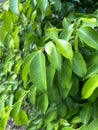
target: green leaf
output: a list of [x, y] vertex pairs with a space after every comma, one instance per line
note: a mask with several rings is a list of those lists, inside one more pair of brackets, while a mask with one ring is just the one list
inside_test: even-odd
[[60, 38], [68, 41], [71, 39], [71, 36], [73, 32], [73, 31], [72, 27], [71, 29], [67, 29], [62, 31], [60, 35]]
[[58, 11], [61, 11], [62, 7], [61, 1], [59, 0], [53, 0], [55, 6]]
[[80, 77], [84, 77], [87, 71], [86, 63], [82, 55], [80, 55], [82, 54], [78, 52], [74, 52], [73, 56], [72, 65], [73, 72]]
[[59, 123], [60, 121], [60, 125], [66, 126], [70, 126], [69, 122], [68, 121], [64, 119], [60, 119]]
[[98, 50], [98, 32], [97, 32], [92, 28], [88, 26], [84, 27], [80, 27], [82, 28], [78, 29], [78, 33], [77, 33], [80, 39], [84, 42], [86, 43], [84, 44], [86, 44], [90, 47], [95, 49]]
[[31, 104], [34, 105], [36, 102], [36, 98], [37, 88], [34, 86], [32, 86], [28, 94], [28, 98]]
[[26, 92], [24, 89], [21, 89], [17, 90], [17, 91], [15, 95], [15, 99], [17, 100], [22, 99]]
[[21, 104], [22, 104], [22, 100], [20, 100], [15, 103], [11, 112], [13, 118], [16, 124], [17, 124], [17, 116], [20, 110]]
[[98, 130], [98, 118], [95, 119], [88, 125], [87, 130]]
[[58, 32], [59, 32], [57, 28], [53, 27], [52, 28], [48, 28], [46, 31], [46, 36], [51, 39], [53, 40], [58, 39]]
[[49, 60], [52, 66], [54, 66], [55, 69], [60, 70], [61, 70], [61, 55], [60, 54], [53, 43], [51, 42], [47, 43], [45, 46], [45, 50], [49, 57]]
[[30, 122], [29, 121], [28, 117], [25, 111], [24, 110], [20, 110], [19, 113], [19, 120], [21, 125], [24, 126], [28, 126], [26, 125]]
[[45, 94], [39, 96], [37, 100], [39, 109], [44, 113], [45, 113], [48, 107], [49, 101], [48, 103], [48, 98], [47, 94], [43, 93]]
[[66, 61], [65, 60], [62, 66], [62, 69], [59, 81], [60, 83], [60, 92], [63, 97], [64, 98], [68, 96], [66, 95], [68, 95], [72, 85], [72, 68], [71, 68], [69, 63]]
[[87, 103], [88, 104], [83, 105], [83, 107], [80, 113], [80, 116], [84, 125], [87, 125], [90, 119], [92, 111], [92, 107], [91, 104]]
[[18, 5], [18, 0], [9, 0], [9, 8], [12, 12], [13, 13], [17, 15], [19, 14]]
[[57, 108], [54, 106], [53, 106], [49, 108], [44, 118], [44, 124], [47, 125], [48, 124], [57, 118]]
[[69, 18], [64, 18], [62, 22], [63, 27], [64, 29], [68, 29], [70, 25], [70, 21]]
[[97, 87], [98, 87], [98, 75], [95, 75], [93, 76], [89, 79], [87, 80], [82, 89], [82, 97], [85, 99], [89, 98]]
[[73, 128], [69, 127], [66, 127], [62, 128], [62, 130], [75, 130]]
[[98, 72], [98, 63], [92, 65], [88, 68], [87, 73], [85, 77], [86, 78], [84, 79], [89, 78], [95, 74], [97, 74]]
[[45, 15], [45, 12], [47, 8], [49, 3], [48, 4], [48, 0], [37, 0], [37, 3], [43, 15], [44, 13]]
[[54, 67], [50, 65], [51, 66], [48, 66], [46, 71], [47, 73], [47, 84], [48, 88], [51, 88], [53, 86], [53, 82], [55, 74], [55, 70], [56, 71]]
[[60, 39], [58, 39], [54, 42], [56, 42], [57, 47], [60, 52], [64, 57], [69, 59], [71, 63], [72, 60], [73, 54], [72, 48], [70, 42], [69, 44], [66, 40]]
[[23, 61], [22, 66], [22, 79], [23, 81], [27, 81], [27, 77], [29, 72], [30, 66], [31, 61], [33, 57], [35, 54], [34, 52], [32, 53], [28, 55], [27, 55]]
[[45, 59], [45, 58], [44, 54], [40, 51], [38, 51], [34, 56], [31, 62], [30, 67], [29, 73], [31, 81], [32, 81], [37, 88], [41, 91], [48, 89], [47, 88], [46, 72]]
[[83, 125], [78, 129], [81, 130], [87, 130], [87, 126]]
[[66, 116], [67, 112], [67, 107], [65, 103], [61, 102], [58, 106], [57, 110], [58, 114], [58, 115], [60, 118], [64, 118]]

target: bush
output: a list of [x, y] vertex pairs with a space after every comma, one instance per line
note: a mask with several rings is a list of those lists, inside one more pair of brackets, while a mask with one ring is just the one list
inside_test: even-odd
[[[98, 90], [98, 46], [98, 9], [97, 11], [98, 2], [88, 0], [84, 2], [83, 0], [67, 0], [69, 1], [61, 0], [20, 0], [20, 2], [17, 0], [10, 0], [0, 5], [0, 130], [5, 130], [8, 120], [13, 119], [16, 125], [25, 126], [27, 130], [59, 130], [57, 129], [64, 130], [89, 130], [98, 129], [98, 114], [97, 110], [98, 104], [97, 94]], [[93, 3], [93, 7], [91, 7]]]

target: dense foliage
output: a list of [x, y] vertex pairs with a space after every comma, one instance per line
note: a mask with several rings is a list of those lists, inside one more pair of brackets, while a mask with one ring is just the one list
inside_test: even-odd
[[5, 130], [8, 121], [12, 118], [16, 125], [25, 126], [27, 130], [94, 130], [98, 129], [98, 87], [98, 20], [98, 2], [91, 0], [47, 0], [10, 0], [0, 5], [0, 130]]

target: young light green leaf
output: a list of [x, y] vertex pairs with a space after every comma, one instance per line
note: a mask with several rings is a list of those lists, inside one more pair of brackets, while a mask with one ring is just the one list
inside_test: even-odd
[[57, 47], [60, 52], [64, 57], [69, 59], [71, 63], [72, 60], [73, 54], [72, 48], [70, 43], [69, 43], [65, 40], [61, 39], [57, 39], [55, 42], [57, 46]]
[[90, 47], [95, 49], [98, 50], [98, 32], [97, 32], [92, 28], [88, 26], [84, 27], [80, 27], [82, 28], [78, 29], [78, 33], [77, 33], [80, 39], [84, 42], [86, 43], [84, 44], [86, 44]]
[[11, 112], [13, 118], [16, 123], [17, 123], [17, 116], [20, 110], [21, 104], [22, 104], [22, 100], [20, 100], [15, 103]]
[[49, 101], [48, 103], [48, 98], [47, 94], [43, 93], [45, 94], [43, 94], [38, 97], [38, 101], [37, 99], [39, 109], [44, 113], [45, 113], [48, 107]]
[[57, 28], [53, 27], [52, 28], [48, 28], [46, 31], [46, 36], [51, 39], [53, 40], [58, 39], [58, 32]]
[[30, 67], [29, 73], [30, 77], [31, 80], [38, 89], [42, 91], [47, 89], [47, 86], [46, 73], [45, 58], [44, 54], [40, 51], [38, 51], [34, 56], [31, 62]]
[[17, 15], [19, 14], [18, 5], [18, 0], [9, 0], [9, 8], [12, 12], [13, 13]]
[[51, 42], [47, 43], [45, 46], [45, 50], [48, 55], [49, 59], [50, 62], [52, 66], [54, 66], [55, 69], [60, 70], [61, 70], [61, 56], [54, 44]]
[[73, 56], [72, 65], [73, 72], [77, 75], [81, 77], [84, 77], [87, 71], [86, 63], [82, 55], [80, 55], [82, 54], [78, 52], [74, 52]]
[[89, 98], [97, 87], [98, 87], [98, 75], [94, 75], [94, 76], [87, 80], [82, 89], [82, 97], [85, 99]]
[[26, 125], [30, 122], [29, 121], [28, 117], [25, 111], [24, 110], [20, 110], [19, 113], [19, 120], [21, 125], [24, 126], [28, 126]]
[[37, 0], [37, 3], [43, 15], [44, 13], [45, 15], [45, 12], [47, 8], [49, 3], [48, 4], [48, 0]]

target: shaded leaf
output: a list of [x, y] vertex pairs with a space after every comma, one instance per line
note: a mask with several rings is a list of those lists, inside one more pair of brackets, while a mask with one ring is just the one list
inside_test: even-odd
[[82, 55], [80, 55], [82, 54], [78, 52], [74, 52], [73, 56], [72, 65], [73, 72], [77, 75], [81, 77], [84, 77], [87, 71], [86, 63]]
[[87, 127], [87, 130], [98, 130], [98, 118], [94, 119]]
[[82, 122], [85, 124], [83, 125], [87, 125], [90, 119], [92, 111], [92, 107], [91, 104], [88, 103], [84, 105], [80, 113], [80, 118], [81, 116]]
[[45, 113], [48, 107], [49, 101], [48, 103], [48, 98], [47, 94], [42, 94], [44, 95], [40, 95], [38, 98], [38, 101], [37, 99], [39, 109], [44, 113]]

